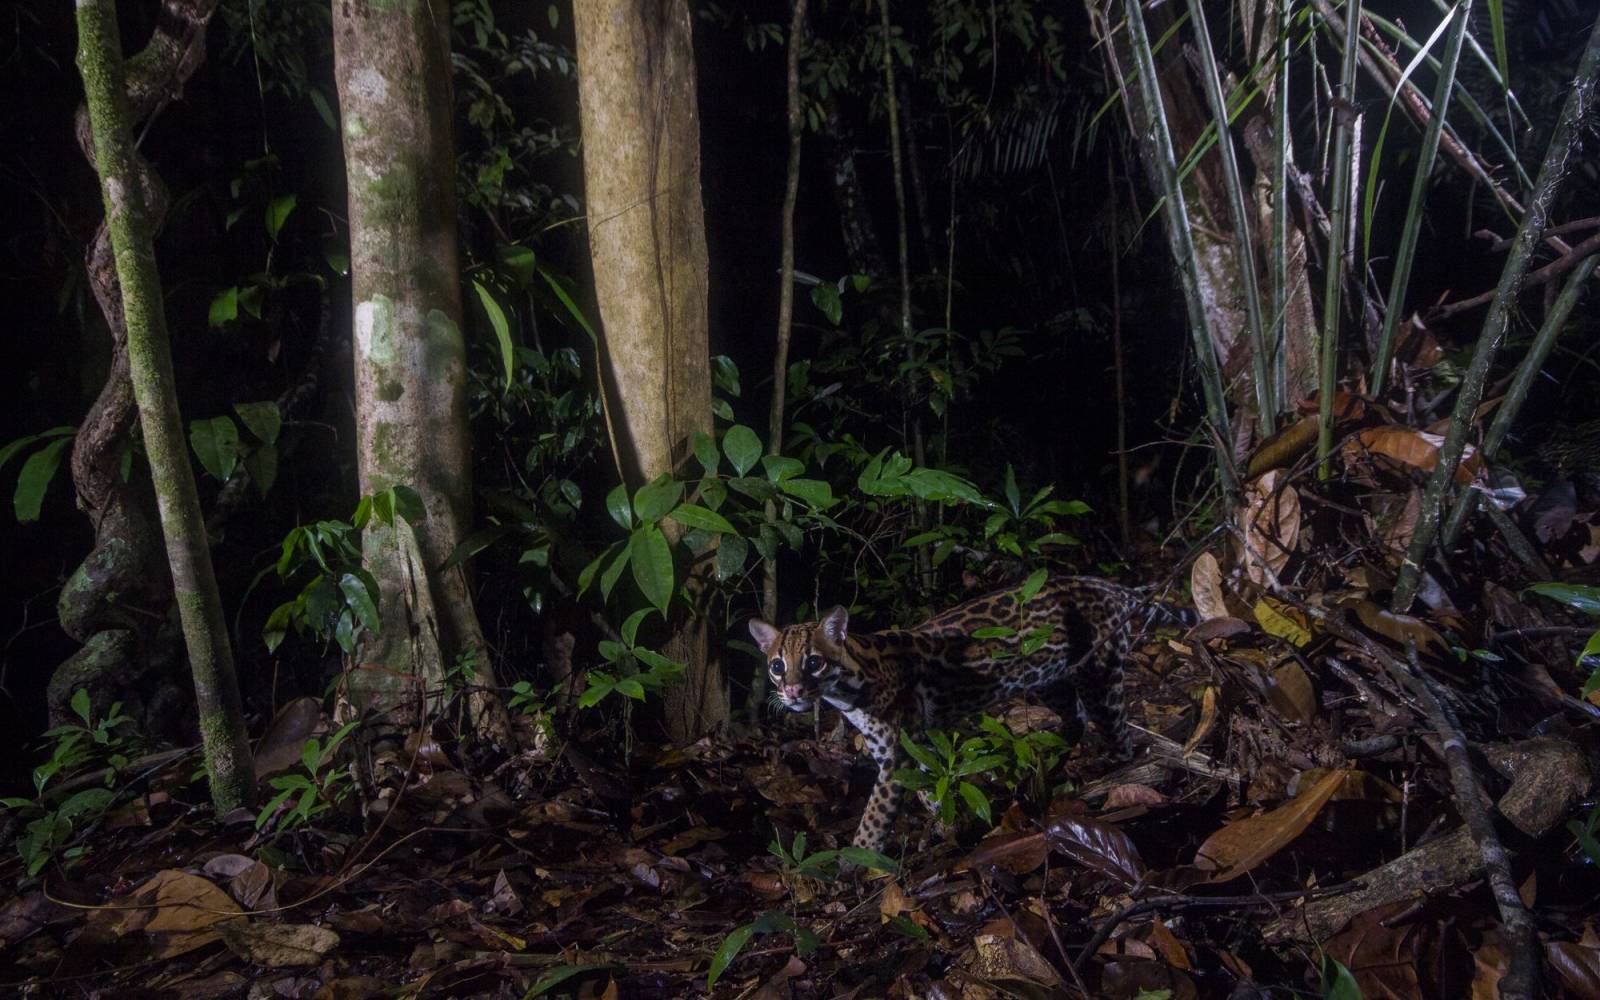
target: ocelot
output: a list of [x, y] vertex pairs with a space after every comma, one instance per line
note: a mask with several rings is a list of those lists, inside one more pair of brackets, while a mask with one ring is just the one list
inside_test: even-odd
[[879, 773], [853, 841], [854, 845], [880, 851], [888, 839], [903, 790], [892, 775], [904, 764], [899, 731], [942, 725], [1006, 699], [1036, 695], [1070, 723], [1093, 722], [1121, 760], [1131, 756], [1134, 743], [1125, 719], [1123, 664], [1139, 636], [1151, 627], [1193, 625], [1194, 613], [1150, 599], [1125, 586], [1097, 578], [1052, 576], [1025, 604], [1016, 588], [974, 598], [911, 628], [852, 634], [846, 608], [836, 606], [819, 620], [779, 628], [755, 619], [749, 629], [765, 656], [778, 701], [793, 712], [807, 710], [819, 699], [833, 705], [861, 732]]

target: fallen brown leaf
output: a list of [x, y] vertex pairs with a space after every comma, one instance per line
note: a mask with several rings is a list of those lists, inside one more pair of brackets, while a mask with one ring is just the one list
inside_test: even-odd
[[1248, 872], [1294, 840], [1306, 829], [1336, 792], [1343, 787], [1348, 773], [1341, 769], [1329, 772], [1313, 785], [1279, 808], [1227, 824], [1209, 836], [1196, 852], [1194, 867], [1208, 873], [1205, 882], [1216, 883], [1228, 881]]

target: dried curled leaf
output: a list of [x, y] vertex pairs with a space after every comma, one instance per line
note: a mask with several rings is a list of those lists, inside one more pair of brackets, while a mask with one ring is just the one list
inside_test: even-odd
[[1340, 769], [1330, 771], [1293, 799], [1273, 810], [1229, 823], [1212, 834], [1197, 850], [1194, 866], [1207, 874], [1205, 881], [1212, 883], [1226, 882], [1248, 872], [1296, 839], [1311, 823], [1330, 799], [1345, 786], [1350, 772]]
[[1207, 621], [1228, 616], [1228, 611], [1223, 598], [1221, 567], [1214, 555], [1206, 551], [1198, 556], [1191, 568], [1191, 591], [1200, 620]]
[[1272, 470], [1249, 484], [1246, 489], [1244, 507], [1240, 513], [1240, 528], [1243, 551], [1240, 561], [1251, 580], [1260, 584], [1276, 579], [1288, 562], [1299, 540], [1300, 506], [1298, 493], [1285, 482], [1285, 473], [1281, 470]]

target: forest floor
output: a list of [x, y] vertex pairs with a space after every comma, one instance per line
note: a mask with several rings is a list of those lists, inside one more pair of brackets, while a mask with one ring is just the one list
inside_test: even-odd
[[[1412, 618], [1381, 607], [1414, 504], [1393, 454], [1378, 439], [1345, 466], [1349, 497], [1315, 494], [1285, 469], [1256, 477], [1229, 541], [1183, 565], [1203, 623], [1186, 633], [1151, 637], [1129, 679], [1140, 753], [1124, 766], [1105, 760], [1093, 735], [1046, 768], [1017, 761], [1010, 781], [971, 775], [995, 807], [989, 824], [964, 807], [946, 825], [912, 801], [903, 812], [890, 870], [839, 870], [872, 777], [847, 732], [831, 735], [793, 715], [759, 737], [712, 737], [689, 746], [619, 745], [618, 730], [593, 713], [565, 719], [547, 751], [482, 765], [447, 740], [417, 734], [382, 753], [365, 815], [348, 768], [305, 763], [306, 740], [330, 728], [316, 700], [285, 705], [257, 748], [262, 773], [312, 775], [319, 789], [304, 802], [343, 801], [296, 824], [283, 812], [261, 832], [252, 813], [211, 822], [192, 753], [123, 772], [134, 793], [32, 879], [10, 858], [0, 872], [19, 891], [0, 904], [0, 989], [11, 995], [145, 997], [944, 997], [1487, 997], [1511, 995], [1600, 997], [1600, 809], [1593, 802], [1599, 728], [1575, 656], [1594, 626], [1583, 585], [1533, 593], [1504, 586], [1515, 564], [1491, 529], [1469, 541], [1473, 559]], [[1576, 502], [1534, 528], [1543, 555], [1558, 572], [1581, 576], [1600, 554], [1600, 518]], [[1042, 709], [1017, 705], [1001, 717], [1016, 736], [1053, 722]], [[1380, 478], [1391, 487], [1374, 517]]]

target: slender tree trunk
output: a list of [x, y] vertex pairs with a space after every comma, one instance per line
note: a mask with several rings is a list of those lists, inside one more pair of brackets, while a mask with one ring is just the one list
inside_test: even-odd
[[349, 678], [348, 695], [358, 710], [377, 709], [397, 725], [412, 725], [423, 705], [422, 692], [438, 692], [453, 659], [470, 657], [477, 673], [470, 704], [479, 734], [503, 744], [510, 741], [509, 727], [493, 691], [494, 673], [462, 565], [438, 572], [471, 527], [471, 464], [465, 389], [466, 371], [456, 246], [448, 4], [417, 0], [396, 0], [392, 4], [333, 2], [335, 63], [347, 173], [354, 321], [357, 439], [362, 492], [369, 495], [402, 484], [419, 492], [427, 513], [419, 524], [370, 525], [363, 535], [363, 560], [380, 585], [381, 632], [362, 642], [361, 665]]
[[[85, 646], [52, 675], [47, 698], [52, 726], [70, 721], [69, 697], [80, 687], [109, 703], [108, 685], [126, 690], [138, 684], [166, 644], [157, 635], [171, 624], [172, 594], [152, 488], [144, 473], [124, 478], [121, 463], [138, 415], [129, 372], [127, 338], [115, 259], [107, 226], [102, 220], [86, 253], [85, 269], [110, 340], [110, 360], [103, 385], [81, 423], [73, 444], [70, 468], [79, 507], [88, 517], [95, 535], [95, 545], [63, 587], [56, 607], [62, 629]], [[130, 130], [155, 115], [201, 64], [205, 29], [215, 8], [215, 0], [164, 0], [155, 31], [141, 53], [124, 65]], [[147, 219], [153, 231], [159, 231], [168, 198], [159, 178], [135, 149], [133, 162], [142, 177]], [[129, 706], [152, 735], [174, 720], [162, 710], [160, 693], [141, 712]], [[74, 123], [78, 144], [91, 165], [96, 161], [87, 108], [80, 106]]]
[[[788, 359], [791, 335], [794, 291], [794, 214], [797, 201], [803, 127], [799, 87], [799, 60], [808, 0], [794, 0], [787, 56], [787, 119], [789, 143], [785, 190], [781, 216], [780, 293], [773, 372], [773, 391], [769, 414], [768, 453], [777, 456], [782, 452], [786, 398]], [[762, 617], [769, 622], [777, 621], [778, 566], [775, 558], [763, 562], [762, 593]], [[767, 673], [765, 664], [757, 664], [752, 677], [750, 715], [756, 718], [764, 701]], [[768, 521], [774, 520], [776, 513], [775, 504], [769, 500], [766, 506]]]
[[213, 801], [219, 815], [254, 801], [255, 778], [228, 637], [175, 395], [174, 376], [143, 173], [135, 158], [114, 0], [78, 0], [77, 9], [79, 36], [78, 64], [84, 83], [95, 154], [126, 324], [129, 367], [156, 494], [177, 603], [195, 684], [201, 734]]
[[876, 281], [884, 279], [888, 274], [886, 262], [865, 199], [856, 165], [853, 143], [839, 109], [837, 90], [831, 90], [824, 100], [824, 115], [822, 129], [825, 151], [830, 165], [831, 187], [846, 253], [846, 258], [853, 273], [868, 275]]
[[[600, 313], [604, 325], [607, 384], [616, 387], [623, 465], [631, 487], [674, 471], [689, 454], [694, 432], [712, 432], [707, 299], [707, 257], [700, 183], [699, 129], [690, 12], [686, 0], [586, 0], [574, 5], [590, 248]], [[684, 681], [665, 690], [664, 707], [669, 735], [680, 741], [692, 740], [728, 720], [728, 699], [719, 662], [710, 655], [699, 578], [687, 582], [694, 615], [676, 616], [662, 653], [688, 666]]]

